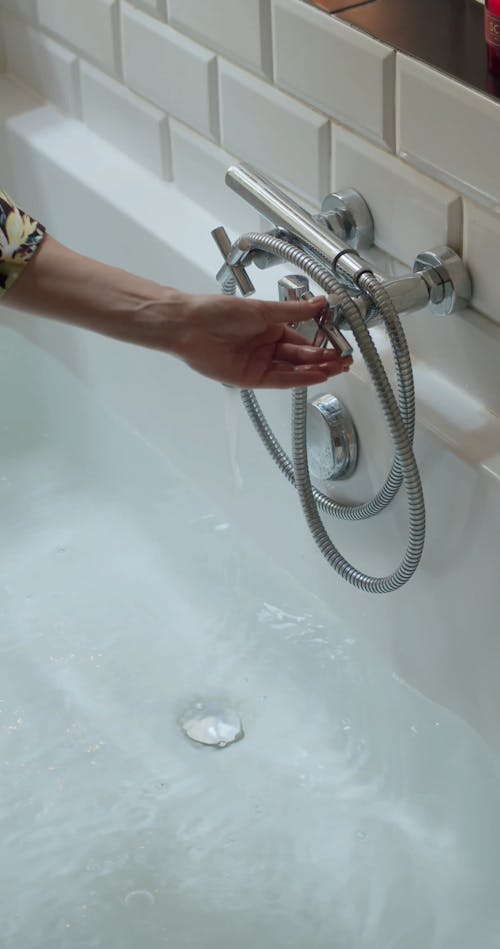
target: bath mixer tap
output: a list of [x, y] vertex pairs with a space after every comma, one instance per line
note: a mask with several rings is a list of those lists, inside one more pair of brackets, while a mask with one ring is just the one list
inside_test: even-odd
[[[320, 215], [312, 215], [260, 175], [245, 166], [232, 166], [227, 170], [226, 179], [228, 186], [247, 201], [274, 225], [271, 236], [282, 236], [296, 244], [329, 269], [361, 307], [368, 322], [373, 323], [378, 318], [377, 310], [363, 294], [361, 286], [363, 275], [374, 274], [384, 287], [400, 315], [417, 311], [429, 306], [432, 312], [449, 315], [467, 306], [471, 298], [471, 286], [469, 274], [460, 257], [452, 248], [440, 246], [418, 254], [414, 264], [414, 272], [397, 279], [385, 278], [376, 272], [371, 264], [360, 255], [359, 250], [371, 246], [373, 239], [373, 223], [369, 209], [361, 195], [352, 189], [325, 196]], [[241, 271], [234, 271], [251, 263], [265, 268], [281, 261], [268, 250], [258, 250], [244, 234], [225, 251], [226, 265], [231, 267], [238, 284]], [[241, 291], [246, 295], [253, 292], [253, 288]], [[223, 276], [223, 267], [218, 276], [219, 282]]]
[[[244, 166], [231, 166], [226, 175], [226, 183], [272, 223], [271, 231], [246, 233], [232, 243], [222, 227], [212, 233], [224, 258], [217, 277], [224, 293], [235, 293], [238, 286], [244, 296], [255, 291], [245, 268], [253, 263], [262, 269], [286, 261], [305, 274], [292, 274], [279, 281], [280, 300], [295, 299], [310, 295], [307, 277], [313, 280], [325, 294], [328, 305], [315, 326], [312, 343], [333, 345], [343, 357], [353, 352], [343, 333], [352, 331], [379, 398], [394, 447], [394, 458], [384, 484], [373, 498], [356, 504], [336, 501], [311, 484], [308, 465], [306, 429], [307, 389], [293, 389], [292, 460], [288, 457], [271, 430], [252, 391], [242, 389], [242, 399], [255, 428], [282, 472], [296, 487], [311, 534], [327, 561], [342, 578], [366, 592], [380, 593], [393, 592], [411, 579], [420, 563], [425, 539], [425, 508], [420, 477], [413, 450], [415, 422], [415, 401], [411, 360], [399, 316], [429, 307], [436, 314], [450, 314], [467, 305], [471, 295], [470, 277], [461, 259], [450, 247], [440, 247], [418, 254], [412, 273], [399, 279], [384, 279], [358, 251], [371, 245], [373, 238], [373, 223], [364, 199], [352, 190], [326, 197], [319, 215], [311, 215], [258, 173]], [[374, 516], [385, 509], [405, 483], [409, 521], [408, 544], [398, 568], [386, 576], [376, 578], [356, 568], [342, 556], [324, 527], [319, 510], [343, 519], [357, 520]], [[394, 392], [370, 333], [371, 323], [381, 320], [390, 338], [398, 380], [398, 392]], [[343, 469], [344, 478], [356, 467], [354, 462]], [[311, 332], [304, 324], [300, 332]]]

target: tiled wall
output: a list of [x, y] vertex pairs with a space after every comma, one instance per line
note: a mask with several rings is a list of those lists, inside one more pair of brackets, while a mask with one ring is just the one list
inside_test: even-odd
[[474, 307], [500, 326], [500, 294], [497, 284], [500, 258], [500, 104], [403, 55], [299, 0], [1, 0], [5, 69], [56, 103], [158, 175], [175, 181], [237, 231], [256, 223], [224, 185], [224, 170], [235, 157], [251, 162], [314, 207], [331, 187], [351, 185], [362, 192], [372, 207], [379, 246], [410, 266], [418, 251], [445, 242], [465, 253], [474, 281]]

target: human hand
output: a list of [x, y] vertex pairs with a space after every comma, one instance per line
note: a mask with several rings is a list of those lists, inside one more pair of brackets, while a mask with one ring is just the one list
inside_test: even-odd
[[[170, 349], [196, 371], [224, 383], [244, 388], [287, 388], [313, 385], [324, 382], [333, 375], [347, 371], [352, 363], [352, 358], [342, 358], [332, 349], [322, 349], [310, 345], [301, 334], [287, 326], [289, 322], [307, 321], [320, 314], [326, 303], [324, 296], [305, 302], [278, 303], [220, 295], [203, 296], [184, 294], [169, 302], [169, 321], [175, 320], [176, 329]], [[178, 311], [175, 316], [176, 302]]]
[[272, 302], [221, 295], [197, 295], [180, 292], [80, 255], [46, 235], [23, 276], [9, 292], [9, 301], [11, 305], [107, 335], [123, 341], [168, 352], [180, 357], [193, 369], [220, 382], [244, 388], [290, 388], [318, 384], [350, 367], [351, 359], [341, 359], [335, 351], [311, 346], [300, 334], [286, 324], [311, 320], [320, 314], [326, 303], [324, 296], [307, 302]]

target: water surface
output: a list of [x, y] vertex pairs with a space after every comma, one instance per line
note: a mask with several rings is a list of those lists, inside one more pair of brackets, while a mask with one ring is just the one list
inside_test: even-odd
[[[404, 686], [356, 633], [235, 531], [221, 510], [101, 406], [54, 360], [5, 330], [0, 359], [0, 589], [0, 908], [2, 949], [356, 949], [495, 949], [500, 946], [500, 821], [500, 768], [480, 738], [462, 721]], [[178, 716], [192, 703], [214, 700], [233, 708], [242, 719], [245, 738], [223, 751], [192, 744], [179, 729]]]

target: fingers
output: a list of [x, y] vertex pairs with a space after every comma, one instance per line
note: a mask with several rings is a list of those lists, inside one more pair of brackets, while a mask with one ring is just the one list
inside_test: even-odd
[[309, 301], [273, 302], [267, 302], [263, 303], [263, 313], [268, 323], [279, 323], [300, 322], [312, 319], [320, 313], [325, 307], [327, 302], [325, 296], [321, 296], [313, 298]]
[[314, 365], [322, 363], [333, 366], [338, 365], [341, 370], [347, 361], [352, 362], [352, 359], [347, 360], [343, 358], [333, 349], [324, 349], [307, 345], [297, 345], [294, 343], [282, 342], [276, 344], [274, 352], [274, 359], [295, 365]]
[[256, 388], [280, 388], [280, 389], [311, 386], [325, 382], [332, 376], [340, 374], [349, 370], [351, 361], [345, 360], [348, 365], [336, 366], [325, 364], [310, 366], [287, 367], [282, 365], [272, 367], [267, 371], [259, 384]]
[[280, 370], [270, 371], [257, 388], [264, 388], [287, 389], [301, 387], [307, 387], [320, 384], [326, 382], [329, 376], [316, 369], [312, 369], [307, 371], [304, 370], [293, 372], [289, 370]]

